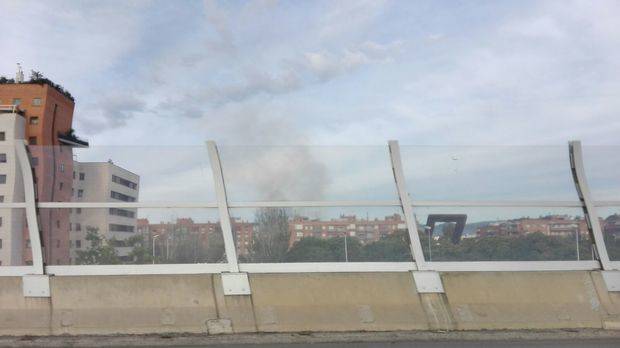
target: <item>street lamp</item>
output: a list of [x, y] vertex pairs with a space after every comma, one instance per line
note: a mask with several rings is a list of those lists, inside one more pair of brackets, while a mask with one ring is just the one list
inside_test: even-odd
[[155, 239], [160, 236], [158, 235], [154, 235], [152, 238], [152, 264], [155, 264]]
[[344, 236], [344, 246], [345, 258], [345, 262], [348, 262], [348, 255], [347, 238], [348, 232], [345, 231]]

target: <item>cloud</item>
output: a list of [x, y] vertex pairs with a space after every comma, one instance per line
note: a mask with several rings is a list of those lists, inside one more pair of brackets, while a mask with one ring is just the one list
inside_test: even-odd
[[[76, 4], [64, 1], [5, 1], [0, 6], [7, 19], [0, 24], [3, 46], [11, 47], [11, 54], [0, 57], [0, 73], [11, 75], [18, 60], [28, 69], [37, 69], [70, 90], [77, 100], [75, 122], [78, 133], [88, 133], [94, 143], [117, 143], [122, 140], [135, 143], [152, 143], [154, 133], [167, 142], [201, 142], [208, 137], [236, 143], [382, 143], [389, 138], [400, 138], [412, 143], [480, 143], [503, 144], [563, 143], [570, 137], [598, 143], [617, 143], [620, 78], [620, 33], [617, 20], [620, 14], [619, 2], [602, 0], [595, 3], [584, 1], [539, 1], [517, 9], [510, 3], [498, 3], [483, 7], [436, 3], [428, 4], [363, 1], [318, 2], [291, 4], [267, 1], [246, 3], [188, 1], [181, 6], [163, 1], [116, 3], [87, 1]], [[174, 137], [174, 132], [183, 132], [184, 137]]]
[[358, 45], [352, 49], [347, 49], [338, 54], [327, 52], [308, 52], [304, 54], [304, 60], [302, 64], [315, 76], [322, 81], [328, 81], [340, 75], [351, 72], [356, 69], [366, 64], [388, 61], [396, 53], [403, 43], [400, 39], [387, 44], [384, 44], [368, 41]]
[[107, 94], [99, 97], [97, 102], [93, 104], [89, 107], [89, 116], [81, 118], [79, 122], [86, 134], [93, 134], [111, 128], [116, 128], [126, 126], [129, 121], [134, 118], [136, 114], [145, 112], [147, 107], [146, 102], [135, 95], [115, 92]]

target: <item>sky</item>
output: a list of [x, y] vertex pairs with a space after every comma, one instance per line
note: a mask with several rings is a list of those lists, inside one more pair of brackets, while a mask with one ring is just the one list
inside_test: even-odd
[[0, 57], [0, 74], [13, 77], [17, 61], [28, 71], [37, 70], [68, 89], [76, 97], [75, 130], [94, 145], [201, 145], [209, 138], [221, 144], [384, 145], [389, 138], [412, 145], [565, 145], [569, 139], [579, 139], [588, 144], [620, 144], [620, 1], [361, 1], [48, 1], [0, 0], [0, 46], [8, 48]]
[[[74, 125], [77, 135], [89, 141], [92, 149], [76, 150], [79, 160], [114, 161], [141, 176], [141, 201], [214, 201], [214, 193], [204, 141], [213, 139], [219, 144], [229, 193], [236, 201], [269, 200], [397, 199], [385, 144], [392, 138], [403, 144], [429, 146], [420, 148], [403, 148], [403, 159], [409, 188], [415, 199], [530, 199], [576, 200], [565, 144], [577, 138], [587, 145], [620, 145], [620, 1], [558, 1], [377, 1], [57, 1], [0, 0], [0, 47], [0, 75], [14, 76], [17, 61], [27, 70], [37, 70], [69, 90], [76, 99]], [[604, 170], [599, 176], [599, 192], [620, 194], [615, 176]], [[600, 155], [596, 163], [620, 171], [620, 160], [609, 162]], [[546, 147], [511, 148], [505, 145], [542, 145]], [[256, 145], [296, 145], [288, 148], [260, 147]], [[465, 148], [461, 146], [482, 144], [483, 148]]]

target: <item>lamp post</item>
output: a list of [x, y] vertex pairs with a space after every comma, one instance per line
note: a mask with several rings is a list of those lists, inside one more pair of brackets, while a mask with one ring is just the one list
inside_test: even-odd
[[425, 226], [424, 228], [427, 232], [428, 230], [428, 246], [429, 262], [432, 261], [432, 234], [431, 229], [429, 226]]
[[348, 262], [348, 253], [347, 238], [348, 232], [345, 231], [344, 236], [344, 244], [345, 258], [345, 262]]
[[580, 232], [578, 227], [576, 230], [576, 245], [577, 261], [580, 261], [580, 257], [579, 242]]
[[152, 264], [155, 264], [155, 241], [158, 236], [159, 238], [159, 235], [154, 235], [152, 238]]

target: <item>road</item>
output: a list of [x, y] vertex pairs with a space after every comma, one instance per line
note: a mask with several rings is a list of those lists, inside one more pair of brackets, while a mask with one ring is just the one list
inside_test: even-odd
[[280, 348], [386, 348], [450, 348], [516, 348], [525, 347], [548, 348], [586, 348], [590, 347], [603, 348], [616, 348], [620, 347], [620, 340], [616, 339], [589, 339], [587, 340], [534, 340], [530, 341], [526, 340], [512, 341], [467, 341], [463, 342], [453, 341], [430, 341], [389, 342], [371, 343], [367, 342], [353, 343], [319, 343], [289, 344], [266, 344], [254, 345], [256, 344], [242, 345], [244, 344], [205, 346], [210, 348], [214, 347], [221, 348], [263, 348], [267, 347]]

